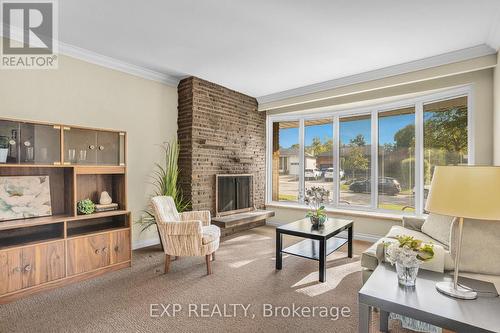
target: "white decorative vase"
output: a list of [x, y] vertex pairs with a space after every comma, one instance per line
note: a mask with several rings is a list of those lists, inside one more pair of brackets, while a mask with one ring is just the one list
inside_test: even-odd
[[111, 204], [112, 203], [112, 199], [107, 191], [103, 191], [100, 196], [99, 204], [104, 205]]
[[6, 163], [9, 149], [7, 148], [0, 148], [0, 163]]

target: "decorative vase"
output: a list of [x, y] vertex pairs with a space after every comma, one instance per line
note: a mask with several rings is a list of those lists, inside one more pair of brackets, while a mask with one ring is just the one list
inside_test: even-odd
[[404, 265], [398, 261], [396, 263], [396, 268], [398, 279], [398, 281], [401, 286], [408, 287], [414, 287], [416, 283], [417, 276], [419, 268], [419, 265], [412, 266]]
[[314, 228], [318, 228], [324, 225], [326, 218], [325, 216], [310, 216], [310, 221], [312, 225]]

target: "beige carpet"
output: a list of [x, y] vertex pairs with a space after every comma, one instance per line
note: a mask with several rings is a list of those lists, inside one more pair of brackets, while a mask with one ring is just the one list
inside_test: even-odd
[[[359, 253], [370, 244], [362, 242], [355, 242], [353, 259], [346, 258], [346, 246], [328, 257], [327, 283], [318, 283], [317, 262], [292, 256], [284, 256], [283, 270], [276, 272], [274, 268], [274, 228], [265, 226], [224, 238], [213, 265], [214, 275], [206, 276], [205, 258], [183, 258], [172, 262], [170, 274], [163, 275], [163, 254], [156, 247], [134, 251], [132, 268], [123, 270], [56, 290], [35, 295], [0, 307], [0, 332], [241, 332], [357, 332], [358, 321], [357, 292], [361, 286]], [[273, 318], [262, 318], [263, 304], [290, 307], [294, 304], [298, 306], [349, 307], [351, 312], [349, 317], [332, 320], [332, 316], [328, 317], [303, 318], [278, 316]], [[209, 304], [210, 313], [214, 305], [235, 304], [251, 305], [248, 311], [249, 317], [243, 317], [243, 311], [240, 307], [236, 317], [195, 318], [195, 313], [201, 314], [201, 304]], [[150, 304], [178, 304], [183, 309], [174, 317], [150, 318]], [[189, 303], [197, 305], [199, 310], [189, 313]], [[286, 243], [299, 239], [286, 237]], [[233, 312], [225, 312], [230, 316]]]

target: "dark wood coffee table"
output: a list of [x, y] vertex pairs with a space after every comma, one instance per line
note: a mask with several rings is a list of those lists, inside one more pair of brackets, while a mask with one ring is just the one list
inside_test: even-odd
[[[318, 229], [314, 229], [308, 218], [281, 226], [276, 228], [276, 270], [282, 270], [282, 253], [285, 253], [305, 258], [319, 261], [319, 282], [325, 282], [326, 278], [326, 257], [333, 252], [348, 242], [348, 257], [352, 259], [353, 221], [333, 218], [328, 218], [324, 225]], [[283, 241], [283, 234], [306, 238], [306, 239], [284, 249], [282, 249]], [[347, 229], [349, 237], [345, 238], [335, 236]]]

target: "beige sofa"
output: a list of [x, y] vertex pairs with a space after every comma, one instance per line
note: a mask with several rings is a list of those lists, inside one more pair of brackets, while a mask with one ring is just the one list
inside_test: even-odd
[[[383, 242], [394, 241], [397, 235], [408, 235], [434, 245], [436, 257], [428, 263], [424, 263], [421, 268], [434, 271], [452, 273], [454, 268], [455, 242], [458, 236], [456, 220], [452, 218], [431, 214], [427, 218], [403, 217], [402, 226], [393, 226], [385, 237], [381, 238], [363, 253], [361, 257], [361, 265], [363, 269], [363, 283], [367, 280], [380, 261], [384, 260]], [[478, 221], [465, 219], [460, 266], [460, 275], [494, 283], [498, 291], [500, 291], [500, 221]]]

